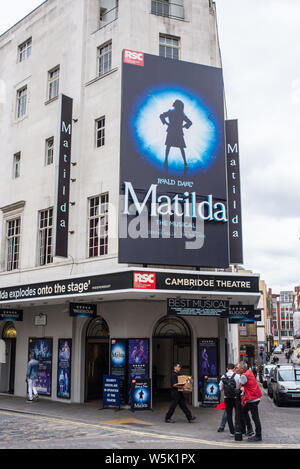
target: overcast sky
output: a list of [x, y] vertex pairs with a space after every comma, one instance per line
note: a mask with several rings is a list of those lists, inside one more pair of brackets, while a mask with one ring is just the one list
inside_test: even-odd
[[[300, 55], [299, 31], [300, 27], [300, 0], [216, 0], [217, 7], [220, 42], [223, 62], [228, 118], [237, 118], [239, 122], [242, 194], [244, 249], [244, 267], [259, 273], [269, 287], [276, 292], [286, 289], [290, 290], [300, 283], [300, 220], [299, 216], [300, 208]], [[0, 35], [42, 2], [34, 0], [0, 0]]]

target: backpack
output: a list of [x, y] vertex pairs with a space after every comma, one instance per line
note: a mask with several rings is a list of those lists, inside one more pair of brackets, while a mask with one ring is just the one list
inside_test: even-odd
[[222, 379], [224, 391], [224, 396], [227, 398], [232, 398], [236, 397], [236, 386], [235, 373], [233, 373], [233, 375], [229, 377], [225, 375]]

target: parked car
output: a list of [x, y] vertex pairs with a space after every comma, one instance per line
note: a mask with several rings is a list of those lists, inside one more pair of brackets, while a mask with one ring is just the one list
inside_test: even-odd
[[276, 405], [279, 406], [283, 405], [285, 403], [300, 403], [300, 366], [286, 365], [277, 365], [274, 369], [271, 377], [273, 400]]
[[268, 385], [267, 384], [267, 378], [269, 377], [271, 369], [274, 369], [275, 367], [275, 365], [269, 364], [268, 365], [264, 365], [263, 370], [262, 378], [262, 382], [263, 388], [267, 389]]

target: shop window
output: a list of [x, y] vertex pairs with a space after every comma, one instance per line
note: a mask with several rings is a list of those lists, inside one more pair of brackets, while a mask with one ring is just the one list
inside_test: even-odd
[[2, 336], [3, 340], [8, 339], [16, 339], [17, 335], [17, 332], [14, 325], [10, 322], [6, 324], [3, 330]]

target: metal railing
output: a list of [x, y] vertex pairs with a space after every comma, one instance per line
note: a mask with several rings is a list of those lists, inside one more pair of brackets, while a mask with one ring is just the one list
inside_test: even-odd
[[155, 15], [172, 18], [177, 19], [184, 19], [184, 9], [183, 5], [166, 1], [160, 0], [151, 0], [151, 13]]
[[104, 14], [101, 14], [100, 19], [100, 29], [104, 27], [110, 23], [118, 19], [118, 5], [110, 10], [105, 12]]

